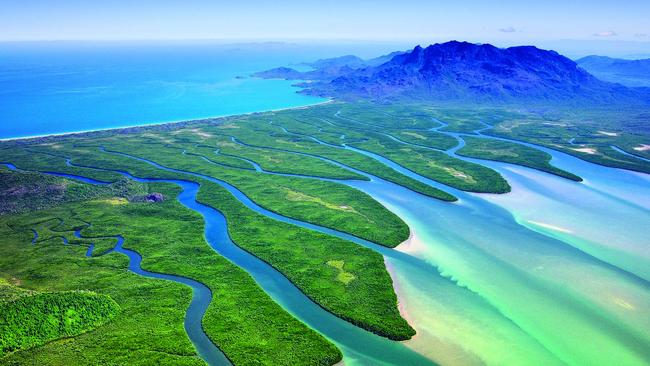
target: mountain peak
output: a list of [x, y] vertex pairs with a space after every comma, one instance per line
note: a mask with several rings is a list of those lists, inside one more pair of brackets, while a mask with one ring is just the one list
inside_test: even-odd
[[418, 45], [410, 52], [399, 55], [381, 65], [356, 71], [315, 87], [326, 90], [334, 95], [359, 96], [379, 99], [401, 97], [415, 97], [419, 99], [450, 99], [504, 101], [524, 99], [529, 100], [536, 99], [561, 101], [576, 98], [598, 100], [613, 99], [620, 88], [611, 84], [600, 81], [579, 67], [576, 63], [554, 51], [543, 50], [533, 46], [520, 46], [501, 49], [490, 44], [478, 44], [456, 41], [428, 45], [425, 49]]
[[597, 102], [608, 102], [626, 100], [640, 101], [647, 104], [649, 99], [647, 91], [631, 89], [599, 80], [581, 68], [573, 61], [553, 51], [540, 49], [534, 46], [522, 46], [499, 48], [489, 44], [478, 44], [454, 40], [449, 42], [432, 44], [424, 48], [418, 45], [409, 51], [395, 55], [384, 62], [357, 69], [340, 69], [335, 73], [328, 74], [313, 72], [306, 77], [314, 82], [305, 85], [305, 93], [342, 98], [364, 98], [377, 99], [414, 98], [420, 100], [450, 100], [504, 102], [525, 101], [546, 101], [561, 102], [575, 100]]

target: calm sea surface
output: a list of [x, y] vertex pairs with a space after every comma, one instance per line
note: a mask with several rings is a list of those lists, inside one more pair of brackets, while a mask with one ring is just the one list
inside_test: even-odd
[[[211, 42], [103, 43], [53, 42], [49, 43], [0, 43], [0, 138], [19, 137], [137, 125], [243, 113], [306, 105], [324, 101], [322, 99], [298, 94], [290, 81], [250, 78], [251, 73], [273, 67], [288, 65], [358, 51], [353, 45], [341, 46], [303, 46], [275, 43], [227, 45]], [[361, 52], [380, 54], [383, 50], [365, 48]]]

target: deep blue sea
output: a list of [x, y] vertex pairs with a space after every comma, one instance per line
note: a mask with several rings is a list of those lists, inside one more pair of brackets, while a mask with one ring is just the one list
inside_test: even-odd
[[0, 43], [0, 138], [20, 137], [120, 127], [236, 114], [320, 103], [323, 99], [298, 94], [290, 81], [276, 80], [263, 80], [250, 77], [251, 73], [273, 67], [298, 64], [302, 62], [349, 53], [372, 56], [392, 50], [390, 45], [300, 45], [283, 43], [227, 44], [212, 42], [130, 42], [126, 43], [106, 42], [95, 43], [81, 42], [44, 42], [40, 43]]

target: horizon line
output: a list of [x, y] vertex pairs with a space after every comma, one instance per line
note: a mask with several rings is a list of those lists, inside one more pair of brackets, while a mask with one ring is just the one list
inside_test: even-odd
[[0, 43], [26, 43], [49, 42], [53, 43], [58, 42], [195, 42], [199, 41], [206, 42], [235, 42], [258, 43], [282, 43], [305, 42], [352, 42], [375, 43], [395, 43], [408, 42], [417, 43], [429, 39], [432, 41], [465, 41], [471, 43], [512, 42], [562, 42], [566, 41], [604, 43], [625, 43], [646, 44], [650, 45], [650, 40], [616, 39], [568, 38], [544, 39], [514, 39], [498, 38], [487, 42], [483, 41], [474, 40], [470, 37], [466, 37], [424, 36], [425, 37], [403, 38], [369, 39], [361, 38], [306, 38], [296, 37], [274, 38], [241, 37], [223, 38], [212, 37], [200, 38], [125, 38], [121, 39], [103, 38], [97, 38], [35, 39], [0, 39]]

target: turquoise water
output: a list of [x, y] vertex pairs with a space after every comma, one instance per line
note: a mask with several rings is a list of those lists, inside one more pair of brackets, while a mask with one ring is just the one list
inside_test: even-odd
[[[384, 340], [338, 319], [312, 303], [280, 274], [233, 245], [215, 249], [251, 274], [262, 288], [289, 312], [336, 343], [344, 351], [346, 365], [404, 364], [427, 363], [420, 355], [445, 365], [520, 365], [524, 364], [547, 365], [642, 365], [650, 363], [650, 229], [650, 176], [596, 165], [541, 147], [553, 156], [552, 164], [584, 177], [582, 184], [527, 168], [502, 163], [467, 159], [497, 169], [512, 185], [512, 192], [504, 195], [470, 194], [427, 180], [382, 157], [361, 151], [405, 174], [460, 197], [457, 203], [443, 203], [374, 177], [368, 182], [356, 181], [344, 182], [368, 193], [406, 221], [414, 236], [395, 250], [375, 246], [333, 231], [286, 218], [259, 207], [233, 187], [225, 187], [248, 207], [270, 217], [353, 240], [383, 254], [394, 281], [403, 314], [419, 332], [413, 340], [401, 343]], [[123, 48], [107, 60], [105, 50], [88, 50], [82, 64], [109, 65], [108, 76], [89, 68], [89, 76], [78, 75], [79, 66], [69, 75], [70, 60], [79, 60], [79, 50], [52, 58], [46, 73], [51, 79], [40, 77], [41, 66], [35, 68], [33, 77], [25, 74], [25, 63], [17, 66], [21, 73], [2, 67], [2, 79], [15, 82], [2, 84], [0, 117], [19, 122], [0, 128], [39, 135], [38, 128], [51, 128], [56, 132], [89, 128], [76, 122], [76, 104], [98, 119], [89, 126], [115, 122], [111, 114], [128, 114], [154, 123], [158, 107], [171, 113], [164, 120], [195, 118], [203, 116], [175, 117], [200, 111], [214, 115], [225, 105], [211, 104], [221, 91], [232, 96], [247, 90], [245, 81], [249, 80], [253, 94], [261, 90], [251, 85], [259, 81], [235, 78], [239, 72], [249, 68], [253, 71], [307, 57], [304, 52], [243, 51], [236, 57], [220, 48], [211, 52], [201, 47], [179, 53], [179, 49], [149, 49], [139, 58]], [[178, 198], [185, 205], [202, 213], [207, 222], [206, 237], [209, 242], [226, 242], [223, 218], [214, 211], [196, 203], [191, 188]], [[101, 80], [116, 96], [100, 104], [100, 91], [82, 89], [78, 92], [56, 93], [57, 87], [72, 91], [90, 80]], [[275, 103], [286, 95], [299, 98], [287, 84], [269, 95], [265, 103]], [[210, 81], [219, 75], [231, 81], [209, 90]], [[153, 80], [186, 80], [167, 89]], [[164, 99], [155, 96], [170, 90], [187, 90]], [[23, 50], [22, 59], [36, 59], [36, 55]], [[3, 66], [14, 58], [2, 54]], [[230, 59], [218, 71], [211, 68]], [[37, 96], [41, 88], [45, 91], [42, 102]], [[138, 93], [152, 93], [150, 97], [138, 98]], [[110, 107], [113, 101], [121, 101], [121, 107]], [[152, 109], [136, 107], [147, 103]], [[17, 83], [22, 78], [32, 82]]]
[[[650, 360], [650, 324], [647, 315], [650, 304], [650, 289], [646, 274], [650, 264], [649, 214], [647, 200], [650, 194], [650, 177], [642, 174], [602, 167], [547, 149], [553, 155], [553, 163], [585, 178], [585, 183], [577, 183], [531, 169], [500, 163], [472, 160], [496, 169], [509, 181], [514, 190], [506, 195], [474, 194], [453, 191], [461, 200], [455, 204], [446, 204], [418, 197], [409, 192], [374, 188], [366, 182], [358, 185], [399, 215], [408, 223], [414, 234], [412, 240], [398, 249], [429, 262], [439, 268], [442, 274], [457, 283], [457, 288], [419, 279], [395, 265], [392, 271], [404, 306], [420, 335], [410, 345], [443, 364], [593, 364], [644, 365]], [[459, 288], [468, 289], [474, 296], [463, 295]], [[422, 178], [401, 169], [415, 178]]]
[[307, 105], [324, 101], [324, 99], [297, 94], [298, 88], [291, 86], [293, 82], [281, 80], [265, 80], [248, 77], [252, 73], [273, 67], [311, 60], [334, 53], [334, 48], [315, 48], [280, 46], [274, 47], [221, 45], [208, 43], [132, 43], [122, 44], [54, 43], [50, 44], [0, 43], [0, 121], [0, 138], [22, 137], [111, 128], [229, 115]]
[[[554, 158], [552, 163], [580, 174], [586, 182], [578, 183], [527, 168], [492, 162], [480, 162], [499, 170], [513, 186], [513, 192], [505, 195], [469, 194], [429, 181], [380, 156], [368, 154], [405, 174], [454, 193], [461, 199], [452, 204], [429, 198], [375, 177], [370, 181], [351, 181], [343, 182], [370, 194], [405, 220], [413, 231], [413, 237], [395, 250], [375, 246], [350, 238], [382, 253], [393, 278], [403, 314], [418, 332], [415, 338], [402, 344], [386, 340], [359, 329], [331, 315], [312, 303], [281, 275], [258, 260], [233, 246], [215, 249], [249, 272], [266, 292], [289, 312], [336, 343], [344, 353], [346, 365], [411, 364], [426, 362], [418, 354], [445, 365], [491, 364], [498, 365], [542, 364], [644, 365], [650, 360], [647, 310], [650, 306], [650, 287], [642, 274], [627, 268], [610, 252], [599, 252], [598, 245], [608, 244], [614, 250], [625, 254], [635, 249], [640, 262], [647, 258], [647, 236], [649, 179], [646, 175], [601, 167], [549, 150]], [[223, 223], [213, 227], [214, 210], [197, 206], [190, 193], [178, 197], [187, 207], [206, 212], [206, 237], [210, 243], [213, 237], [224, 243]], [[232, 186], [223, 185], [249, 208], [276, 219], [343, 237], [340, 233], [280, 216], [261, 208]], [[594, 228], [601, 233], [610, 233], [619, 240], [612, 243], [583, 241], [577, 233], [594, 229], [593, 218], [607, 222], [611, 225]], [[558, 222], [548, 222], [568, 208], [572, 209]], [[625, 221], [636, 216], [638, 220], [626, 226]], [[610, 206], [620, 218], [611, 217]], [[416, 352], [406, 352], [404, 345]], [[602, 205], [594, 212], [594, 204]]]
[[[434, 276], [408, 263], [386, 256], [386, 261], [393, 276], [404, 314], [419, 333], [405, 344], [444, 365], [490, 364], [497, 365], [541, 364], [644, 365], [650, 360], [650, 324], [647, 315], [650, 304], [650, 288], [646, 273], [650, 267], [649, 210], [650, 176], [638, 173], [598, 166], [552, 150], [536, 147], [553, 155], [552, 163], [586, 178], [582, 184], [528, 168], [477, 159], [463, 159], [489, 166], [500, 172], [514, 188], [510, 194], [469, 194], [426, 179], [381, 156], [350, 147], [343, 147], [372, 157], [410, 177], [452, 193], [461, 199], [455, 204], [444, 203], [380, 180], [347, 183], [373, 196], [410, 225], [413, 237], [396, 250], [425, 261], [439, 270], [441, 276]], [[447, 151], [451, 156], [463, 143], [461, 138], [460, 145]]]

